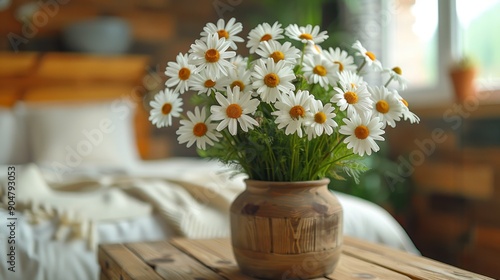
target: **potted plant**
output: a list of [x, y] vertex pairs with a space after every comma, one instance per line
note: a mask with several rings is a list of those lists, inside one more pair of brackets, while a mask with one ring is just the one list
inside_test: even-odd
[[[238, 35], [244, 27], [233, 18], [226, 22], [221, 18], [216, 24], [208, 23], [187, 53], [178, 55], [175, 62], [168, 62], [166, 70], [166, 89], [159, 92], [151, 103], [150, 121], [158, 127], [171, 126], [173, 119], [181, 117], [177, 141], [190, 147], [195, 144], [202, 156], [216, 159], [231, 165], [247, 175], [247, 189], [237, 197], [231, 206], [231, 236], [234, 254], [242, 273], [261, 278], [312, 278], [331, 273], [339, 259], [342, 242], [342, 208], [333, 194], [327, 188], [330, 177], [357, 176], [366, 169], [361, 159], [380, 149], [376, 141], [383, 141], [384, 129], [395, 126], [397, 121], [406, 120], [417, 123], [419, 118], [409, 110], [408, 104], [396, 90], [386, 87], [394, 81], [404, 88], [401, 68], [384, 69], [375, 54], [365, 49], [359, 41], [355, 41], [349, 51], [320, 45], [329, 35], [317, 26], [299, 26], [292, 24], [284, 28], [277, 22], [273, 24], [263, 23], [249, 31], [246, 43], [250, 56], [246, 57], [236, 54], [237, 44], [245, 41]], [[372, 71], [390, 74], [387, 82], [381, 85], [369, 84], [363, 79], [363, 75]], [[196, 107], [184, 116], [182, 94], [188, 91], [197, 91]]]
[[467, 56], [463, 56], [450, 66], [450, 76], [455, 96], [455, 100], [460, 103], [463, 103], [466, 99], [475, 97], [476, 89], [476, 85], [475, 85], [477, 73], [477, 64], [471, 57]]

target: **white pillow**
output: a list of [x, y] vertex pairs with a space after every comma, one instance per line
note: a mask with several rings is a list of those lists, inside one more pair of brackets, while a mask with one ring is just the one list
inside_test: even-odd
[[21, 164], [29, 163], [29, 155], [26, 135], [26, 129], [24, 120], [18, 105], [13, 108], [0, 107], [0, 165]]
[[139, 159], [134, 135], [133, 120], [135, 108], [133, 104], [124, 98], [108, 102], [92, 103], [71, 103], [25, 104], [28, 135], [34, 162], [42, 166], [51, 168], [64, 173], [74, 171], [82, 168], [95, 167], [128, 168]]

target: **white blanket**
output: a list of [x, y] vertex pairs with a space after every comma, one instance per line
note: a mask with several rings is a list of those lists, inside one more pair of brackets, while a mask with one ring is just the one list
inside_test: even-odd
[[[60, 222], [60, 228], [55, 237], [59, 239], [66, 238], [85, 238], [93, 248], [97, 243], [94, 224], [101, 222], [135, 218], [150, 214], [154, 211], [160, 215], [177, 235], [192, 238], [207, 238], [228, 236], [228, 210], [231, 202], [239, 192], [243, 191], [243, 181], [229, 177], [230, 173], [215, 172], [210, 169], [193, 173], [178, 173], [174, 175], [160, 177], [121, 175], [103, 175], [92, 178], [80, 175], [66, 180], [62, 183], [57, 181], [58, 175], [49, 170], [42, 172], [38, 166], [31, 164], [23, 167], [18, 167], [16, 185], [16, 210], [25, 212], [35, 224], [43, 219], [57, 218]], [[69, 228], [68, 236], [60, 236], [64, 228]]]

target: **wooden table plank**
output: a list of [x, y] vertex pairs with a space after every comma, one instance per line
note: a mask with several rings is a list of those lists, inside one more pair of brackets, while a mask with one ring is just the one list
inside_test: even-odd
[[333, 272], [325, 277], [328, 279], [354, 280], [365, 279], [373, 279], [410, 280], [411, 278], [399, 273], [356, 258], [348, 255], [342, 254], [339, 263]]
[[99, 245], [98, 257], [102, 272], [108, 279], [121, 279], [126, 280], [133, 279], [156, 280], [162, 280], [162, 278], [149, 266], [122, 244]]
[[[182, 251], [191, 256], [212, 269], [219, 272], [228, 279], [240, 280], [239, 279], [249, 280], [254, 278], [246, 276], [240, 273], [233, 255], [231, 245], [229, 239], [194, 240], [179, 238], [171, 240], [171, 243]], [[372, 279], [411, 279], [403, 275], [368, 262], [363, 261], [347, 255], [342, 255], [335, 271], [331, 274], [325, 277], [315, 278], [316, 280], [335, 279], [363, 279], [369, 276]]]
[[193, 239], [178, 238], [170, 240], [171, 244], [180, 250], [194, 258], [211, 269], [220, 273], [220, 274], [228, 279], [235, 280], [253, 280], [254, 278], [246, 276], [240, 272], [232, 252], [232, 248], [229, 239], [212, 239], [208, 240], [198, 239], [199, 240]]
[[445, 279], [468, 280], [473, 279], [494, 280], [488, 277], [464, 270], [439, 262], [423, 257], [409, 254], [405, 252], [385, 246], [379, 244], [371, 243], [350, 237], [344, 237], [343, 253], [354, 257], [386, 268], [406, 275], [414, 279], [430, 280], [437, 279]]
[[132, 251], [157, 272], [164, 279], [174, 280], [211, 279], [224, 279], [216, 273], [195, 260], [186, 255], [170, 244], [166, 241], [160, 241], [158, 242], [133, 243], [125, 244], [128, 249]]

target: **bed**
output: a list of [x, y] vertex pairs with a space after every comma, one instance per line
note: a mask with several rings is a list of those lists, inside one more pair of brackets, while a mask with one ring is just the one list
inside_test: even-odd
[[[233, 176], [228, 168], [216, 162], [194, 157], [174, 157], [157, 160], [143, 160], [144, 145], [138, 141], [137, 134], [145, 124], [137, 124], [140, 102], [129, 99], [132, 85], [121, 82], [88, 82], [83, 83], [68, 83], [40, 84], [28, 83], [29, 87], [0, 87], [0, 198], [0, 220], [2, 224], [0, 239], [0, 279], [98, 279], [99, 271], [96, 254], [98, 243], [134, 242], [166, 239], [176, 236], [195, 238], [225, 237], [229, 235], [228, 211], [231, 201], [244, 187], [244, 175]], [[344, 210], [344, 234], [350, 235], [418, 254], [417, 250], [401, 226], [383, 208], [358, 198], [336, 192]], [[10, 222], [14, 222], [13, 230], [7, 229]], [[9, 204], [16, 209], [11, 216]], [[14, 184], [15, 188], [9, 193], [8, 187]], [[25, 82], [17, 84], [25, 86]]]

